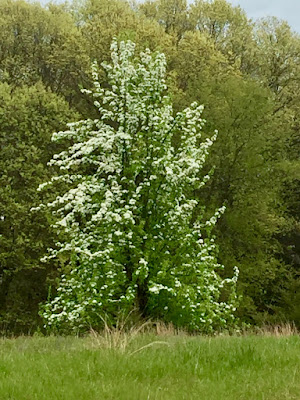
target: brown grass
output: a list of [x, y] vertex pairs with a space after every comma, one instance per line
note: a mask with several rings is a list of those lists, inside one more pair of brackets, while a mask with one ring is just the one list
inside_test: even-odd
[[[98, 348], [117, 349], [122, 352], [126, 351], [130, 345], [136, 338], [144, 335], [151, 336], [151, 335], [163, 338], [179, 336], [201, 336], [194, 333], [192, 334], [182, 329], [177, 328], [171, 323], [165, 323], [161, 321], [154, 321], [149, 320], [144, 322], [139, 321], [133, 324], [129, 314], [126, 318], [119, 318], [115, 325], [110, 324], [107, 319], [102, 318], [104, 327], [101, 331], [97, 331], [91, 328], [88, 337], [88, 346], [94, 348]], [[274, 325], [265, 325], [261, 327], [251, 327], [235, 333], [216, 334], [215, 336], [254, 336], [252, 335], [271, 337], [288, 337], [300, 334], [295, 325], [290, 323]], [[133, 354], [147, 348], [157, 344], [162, 345], [169, 345], [166, 341], [154, 340], [129, 353]]]
[[266, 325], [258, 329], [258, 334], [265, 336], [286, 337], [290, 336], [299, 335], [299, 332], [294, 323], [285, 323], [285, 324], [275, 325]]

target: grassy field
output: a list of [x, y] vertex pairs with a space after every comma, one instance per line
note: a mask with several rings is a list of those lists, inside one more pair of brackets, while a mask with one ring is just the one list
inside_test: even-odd
[[7, 400], [134, 400], [138, 399], [183, 400], [228, 400], [285, 400], [300, 400], [300, 337], [296, 335], [276, 337], [272, 336], [216, 337], [216, 338], [180, 336], [156, 336], [148, 334], [136, 336], [131, 342], [127, 337], [109, 337], [103, 338], [97, 335], [84, 338], [60, 337], [28, 337], [0, 340], [0, 400]]

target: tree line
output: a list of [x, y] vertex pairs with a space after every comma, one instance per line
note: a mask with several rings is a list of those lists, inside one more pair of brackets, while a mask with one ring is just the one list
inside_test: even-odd
[[[55, 287], [59, 273], [68, 260], [62, 259], [41, 263], [40, 259], [56, 240], [51, 224], [54, 217], [46, 210], [31, 212], [32, 208], [50, 199], [50, 193], [37, 192], [37, 187], [56, 173], [46, 165], [54, 154], [63, 150], [64, 144], [51, 141], [52, 133], [65, 129], [67, 122], [96, 116], [93, 101], [81, 92], [81, 88], [92, 88], [91, 62], [97, 61], [99, 65], [110, 58], [110, 45], [113, 38], [135, 41], [138, 50], [150, 49], [163, 52], [167, 59], [167, 81], [175, 111], [181, 110], [194, 101], [205, 106], [203, 115], [207, 120], [202, 132], [208, 135], [216, 129], [219, 133], [205, 168], [213, 174], [199, 195], [209, 214], [222, 205], [226, 205], [226, 211], [213, 230], [219, 250], [218, 261], [226, 266], [222, 274], [226, 277], [235, 265], [239, 268], [238, 293], [243, 296], [237, 314], [246, 323], [275, 323], [288, 320], [300, 324], [299, 268], [300, 264], [299, 195], [299, 175], [300, 39], [286, 22], [271, 17], [253, 23], [240, 7], [234, 7], [224, 0], [205, 1], [199, 0], [189, 5], [183, 0], [158, 0], [135, 4], [119, 0], [90, 0], [80, 3], [42, 6], [21, 1], [6, 1], [0, 0], [0, 171], [0, 321], [2, 331], [27, 332], [42, 324], [38, 314], [39, 304], [47, 299], [49, 287]], [[100, 69], [99, 80], [103, 86], [107, 85], [105, 71]]]

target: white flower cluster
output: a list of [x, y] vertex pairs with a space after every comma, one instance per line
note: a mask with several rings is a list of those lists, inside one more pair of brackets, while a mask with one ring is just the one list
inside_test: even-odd
[[[139, 306], [142, 312], [197, 329], [210, 329], [218, 325], [225, 326], [234, 320], [233, 312], [236, 306], [235, 287], [237, 272], [232, 279], [222, 280], [216, 271], [220, 267], [215, 260], [215, 245], [212, 239], [202, 237], [203, 230], [214, 225], [224, 209], [220, 208], [208, 221], [203, 221], [203, 212], [194, 193], [208, 181], [209, 175], [201, 177], [201, 172], [210, 148], [217, 136], [216, 132], [210, 139], [203, 140], [201, 133], [205, 121], [201, 118], [203, 106], [196, 103], [174, 116], [165, 82], [166, 60], [164, 54], [145, 51], [136, 59], [134, 43], [112, 41], [112, 65], [102, 64], [107, 74], [108, 85], [102, 87], [99, 82], [97, 64], [93, 65], [94, 90], [85, 92], [94, 97], [94, 103], [100, 118], [93, 120], [88, 119], [68, 124], [68, 130], [53, 135], [54, 141], [73, 140], [69, 148], [54, 156], [49, 164], [59, 167], [61, 173], [49, 182], [40, 186], [40, 190], [60, 180], [69, 185], [69, 190], [48, 204], [57, 220], [55, 226], [64, 239], [51, 249], [45, 258], [62, 257], [70, 259], [70, 272], [61, 277], [56, 297], [44, 306], [42, 314], [48, 326], [64, 326], [78, 328], [93, 324], [101, 312], [114, 313], [120, 308]], [[218, 302], [223, 285], [233, 287], [227, 303]], [[175, 148], [172, 143], [174, 135], [180, 139]]]

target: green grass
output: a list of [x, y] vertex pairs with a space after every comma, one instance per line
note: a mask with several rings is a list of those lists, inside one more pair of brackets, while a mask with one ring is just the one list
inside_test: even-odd
[[[250, 336], [240, 337], [218, 337], [214, 338], [181, 336], [156, 337], [148, 334], [135, 337], [132, 342], [118, 348], [109, 348], [111, 344], [98, 337], [76, 338], [68, 337], [28, 338], [6, 339], [0, 340], [0, 400], [7, 400], [106, 400], [145, 400], [149, 399], [174, 400], [181, 399], [194, 400], [248, 400], [300, 400], [300, 336], [278, 337]], [[162, 342], [148, 345], [154, 341]]]

